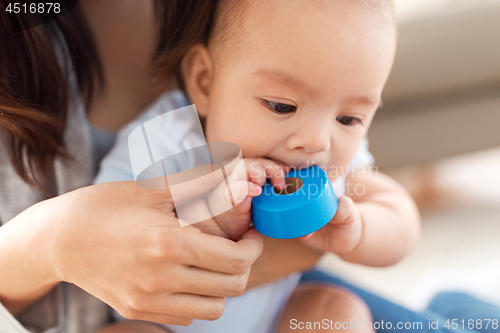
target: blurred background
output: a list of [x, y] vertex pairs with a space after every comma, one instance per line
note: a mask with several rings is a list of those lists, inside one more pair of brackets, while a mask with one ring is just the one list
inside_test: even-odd
[[422, 309], [435, 291], [452, 289], [466, 291], [500, 306], [500, 0], [394, 0], [399, 27], [398, 48], [394, 67], [382, 97], [384, 106], [378, 111], [369, 133], [370, 150], [375, 157], [379, 171], [389, 174], [405, 185], [417, 201], [423, 218], [423, 236], [418, 248], [399, 264], [388, 268], [370, 268], [344, 263], [332, 255], [324, 256], [322, 264], [325, 268], [387, 298], [415, 309]]

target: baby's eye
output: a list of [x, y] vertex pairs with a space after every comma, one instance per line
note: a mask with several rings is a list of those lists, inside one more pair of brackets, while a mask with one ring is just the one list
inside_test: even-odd
[[341, 115], [336, 118], [337, 121], [344, 125], [348, 126], [352, 126], [356, 124], [356, 123], [363, 124], [361, 120], [358, 118], [350, 116]]
[[262, 104], [269, 108], [273, 111], [279, 113], [288, 113], [295, 112], [297, 108], [295, 106], [282, 103], [279, 103], [266, 100], [263, 100]]

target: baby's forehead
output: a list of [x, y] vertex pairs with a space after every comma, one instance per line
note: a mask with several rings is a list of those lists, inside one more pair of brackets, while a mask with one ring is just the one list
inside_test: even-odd
[[[277, 38], [293, 36], [293, 30], [308, 30], [315, 23], [322, 20], [331, 23], [335, 23], [332, 17], [336, 12], [343, 11], [353, 18], [357, 26], [368, 24], [368, 21], [377, 21], [377, 24], [387, 26], [391, 32], [387, 34], [395, 35], [396, 30], [392, 0], [337, 0], [333, 1], [317, 0], [258, 0], [254, 1], [246, 0], [220, 0], [217, 5], [208, 42], [212, 49], [219, 49], [220, 53], [226, 53], [232, 49], [236, 49], [244, 46], [251, 47], [259, 42], [260, 34], [270, 35], [275, 34]], [[276, 28], [275, 22], [281, 22], [292, 27], [292, 30], [281, 30]], [[336, 29], [325, 26], [325, 30], [330, 28], [332, 34]], [[309, 38], [318, 37], [311, 34]], [[373, 20], [366, 20], [369, 16]]]
[[[295, 14], [302, 15], [308, 15], [304, 8], [317, 8], [321, 10], [327, 10], [328, 7], [337, 6], [341, 6], [360, 9], [372, 10], [372, 13], [383, 13], [387, 14], [394, 19], [394, 8], [392, 0], [337, 0], [333, 1], [317, 0], [228, 0], [219, 0], [216, 6], [212, 25], [214, 34], [225, 34], [234, 32], [236, 36], [240, 33], [237, 29], [243, 27], [243, 23], [248, 20], [253, 24], [257, 23], [256, 17], [265, 13], [269, 13], [276, 18], [285, 15], [289, 16], [294, 14], [294, 12], [287, 9], [296, 9]], [[293, 17], [285, 17], [288, 19], [293, 19]]]

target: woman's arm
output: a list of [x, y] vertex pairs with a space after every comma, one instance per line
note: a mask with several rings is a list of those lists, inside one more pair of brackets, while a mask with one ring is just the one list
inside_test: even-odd
[[46, 210], [40, 205], [34, 205], [0, 228], [0, 301], [11, 314], [17, 315], [46, 294], [58, 284], [58, 280], [51, 266], [50, 255], [53, 251], [54, 237], [53, 229], [56, 217], [54, 211]]

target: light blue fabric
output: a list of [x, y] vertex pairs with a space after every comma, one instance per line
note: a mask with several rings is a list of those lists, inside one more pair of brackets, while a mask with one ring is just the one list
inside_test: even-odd
[[90, 123], [89, 124], [89, 128], [90, 136], [94, 157], [93, 161], [94, 161], [93, 169], [97, 171], [98, 166], [100, 162], [109, 152], [115, 143], [117, 134], [114, 132], [108, 131]]
[[446, 318], [450, 318], [450, 325], [457, 327], [453, 324], [452, 319], [458, 319], [454, 322], [461, 328], [465, 327], [466, 329], [471, 328], [470, 330], [487, 333], [500, 332], [500, 308], [493, 304], [482, 301], [470, 295], [460, 292], [444, 292], [436, 295], [430, 303], [427, 310], [438, 314]]
[[[493, 329], [491, 322], [488, 330], [483, 322], [482, 329], [472, 330], [467, 328], [467, 323], [469, 319], [475, 320], [480, 319], [500, 319], [500, 309], [492, 304], [485, 303], [471, 296], [460, 293], [448, 293], [438, 294], [430, 304], [426, 311], [416, 312], [384, 299], [372, 293], [357, 287], [319, 269], [314, 269], [303, 274], [298, 285], [311, 284], [343, 288], [356, 294], [367, 304], [373, 317], [372, 324], [378, 333], [401, 332], [413, 332], [418, 333], [435, 332], [439, 333], [450, 332], [460, 333], [465, 332], [498, 332], [500, 328]], [[454, 330], [450, 320], [448, 327], [444, 327], [448, 319], [465, 320], [466, 328], [462, 329], [462, 324]], [[404, 328], [398, 330], [398, 325]], [[407, 329], [403, 327], [408, 324]]]
[[[175, 90], [164, 93], [137, 118], [119, 131], [117, 135], [115, 144], [108, 154], [101, 162], [100, 168], [99, 172], [94, 180], [95, 184], [115, 181], [134, 180], [130, 159], [128, 145], [129, 136], [132, 131], [145, 122], [153, 118], [166, 112], [186, 106], [189, 102], [183, 93], [179, 90]], [[171, 124], [166, 124], [161, 133], [157, 133], [155, 140], [161, 143], [162, 147], [165, 151], [171, 150], [174, 152], [190, 149], [200, 138], [193, 136], [190, 130], [195, 120], [191, 117], [178, 117]]]

